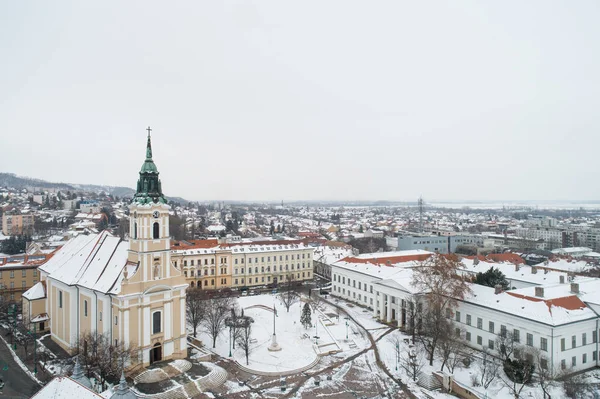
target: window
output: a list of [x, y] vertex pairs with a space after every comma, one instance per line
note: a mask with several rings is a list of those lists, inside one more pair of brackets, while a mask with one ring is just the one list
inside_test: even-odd
[[561, 342], [561, 351], [565, 351], [566, 347], [566, 345], [565, 338], [562, 338], [560, 342]]
[[62, 291], [59, 291], [59, 308], [62, 308], [63, 306], [63, 295]]
[[540, 361], [540, 366], [542, 369], [546, 369], [548, 368], [548, 364], [547, 359], [543, 358], [541, 358]]
[[492, 340], [488, 340], [488, 348], [492, 350], [494, 349], [494, 341]]
[[478, 345], [482, 345], [482, 338], [481, 336], [477, 336], [477, 343]]
[[238, 260], [237, 257], [234, 261], [234, 265], [235, 263], [237, 266], [238, 262]]
[[481, 318], [477, 318], [477, 327], [478, 329], [482, 329], [483, 321]]
[[137, 239], [137, 223], [134, 223], [134, 239]]
[[597, 342], [597, 331], [593, 331], [592, 334], [592, 342], [595, 343]]
[[494, 323], [495, 322], [490, 321], [489, 324], [489, 332], [494, 333], [495, 328]]
[[562, 359], [561, 362], [561, 369], [564, 370], [566, 369], [566, 363], [565, 359]]
[[26, 277], [26, 270], [22, 270], [22, 277]]
[[446, 318], [451, 318], [451, 310], [450, 308], [446, 308], [445, 310], [446, 316]]
[[22, 288], [26, 288], [26, 281], [22, 281]]
[[572, 362], [570, 363], [572, 363], [572, 367], [576, 367], [576, 356], [573, 356], [572, 358]]
[[14, 281], [11, 281], [10, 284], [10, 288], [13, 289], [14, 289]]
[[586, 345], [587, 343], [587, 338], [586, 333], [582, 333], [582, 345]]
[[547, 351], [547, 339], [545, 338], [540, 338], [540, 347], [542, 351]]
[[529, 346], [533, 346], [533, 335], [529, 333], [527, 333], [526, 338], [526, 344]]
[[102, 321], [102, 312], [99, 312], [99, 321]]
[[114, 324], [117, 325], [118, 323], [118, 316], [114, 316]]
[[88, 304], [87, 300], [84, 300], [84, 317], [87, 317], [88, 315]]
[[471, 334], [470, 332], [466, 332], [466, 340], [470, 342], [471, 340]]
[[585, 354], [582, 354], [582, 363], [586, 363], [587, 361], [587, 354], [583, 353]]
[[14, 278], [14, 270], [11, 270], [10, 273], [10, 278]]
[[576, 348], [576, 337], [574, 334], [572, 337], [572, 348]]
[[471, 324], [471, 315], [467, 314], [466, 317], [466, 324], [470, 326]]
[[520, 330], [516, 329], [514, 329], [513, 332], [513, 340], [518, 343], [519, 341], [520, 343]]
[[461, 334], [459, 333], [461, 333], [460, 328], [455, 328], [455, 333], [456, 337], [460, 337]]
[[456, 311], [455, 314], [455, 318], [456, 322], [460, 322], [461, 320], [461, 316], [460, 311]]
[[501, 337], [506, 337], [507, 335], [507, 329], [505, 325], [501, 325], [501, 329], [500, 334]]
[[158, 222], [154, 222], [153, 225], [153, 239], [158, 239], [160, 234], [159, 233], [159, 224]]
[[161, 312], [159, 311], [155, 312], [154, 312], [152, 316], [153, 324], [153, 334], [160, 333], [161, 331]]
[[597, 359], [597, 353], [598, 352], [594, 351], [592, 353], [592, 358], [595, 362]]

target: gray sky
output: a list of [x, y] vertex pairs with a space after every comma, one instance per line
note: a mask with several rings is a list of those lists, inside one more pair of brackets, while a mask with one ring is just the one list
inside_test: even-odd
[[421, 194], [428, 200], [482, 199], [600, 199], [600, 169], [597, 165], [600, 99], [600, 3], [596, 1], [301, 1], [243, 1], [200, 2], [108, 1], [89, 2], [5, 1], [0, 4], [0, 171], [57, 181], [134, 186], [144, 157], [146, 126], [153, 127], [154, 157], [161, 174], [165, 193], [193, 200], [216, 199], [258, 200], [343, 199], [413, 200]]

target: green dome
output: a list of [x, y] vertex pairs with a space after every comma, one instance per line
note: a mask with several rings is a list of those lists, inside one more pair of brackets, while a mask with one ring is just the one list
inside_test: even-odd
[[152, 151], [150, 134], [148, 134], [148, 138], [146, 152], [146, 158], [139, 173], [139, 178], [137, 184], [137, 190], [132, 202], [135, 202], [139, 204], [160, 203], [167, 203], [167, 202], [162, 193], [161, 183], [158, 177], [159, 173], [157, 168], [152, 158]]

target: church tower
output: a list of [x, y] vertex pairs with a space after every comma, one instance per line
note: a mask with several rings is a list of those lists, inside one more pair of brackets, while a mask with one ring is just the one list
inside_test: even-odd
[[139, 173], [136, 192], [129, 207], [130, 213], [130, 235], [128, 257], [129, 267], [125, 274], [122, 284], [122, 298], [127, 297], [125, 307], [134, 305], [130, 317], [128, 335], [137, 342], [144, 365], [161, 360], [185, 357], [187, 353], [185, 314], [185, 292], [187, 284], [180, 270], [172, 266], [170, 258], [169, 207], [163, 194], [158, 170], [152, 158], [151, 129], [147, 128], [148, 134], [145, 160]]

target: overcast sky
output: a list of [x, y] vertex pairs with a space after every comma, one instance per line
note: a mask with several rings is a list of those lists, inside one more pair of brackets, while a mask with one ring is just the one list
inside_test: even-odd
[[146, 126], [152, 126], [154, 154], [166, 194], [193, 200], [291, 200], [332, 199], [415, 200], [420, 194], [427, 200], [600, 199], [600, 168], [598, 157], [600, 138], [600, 3], [596, 1], [306, 1], [243, 1], [233, 2], [98, 1], [93, 5], [86, 1], [5, 1], [0, 3], [0, 171], [63, 182], [134, 186], [144, 158]]

